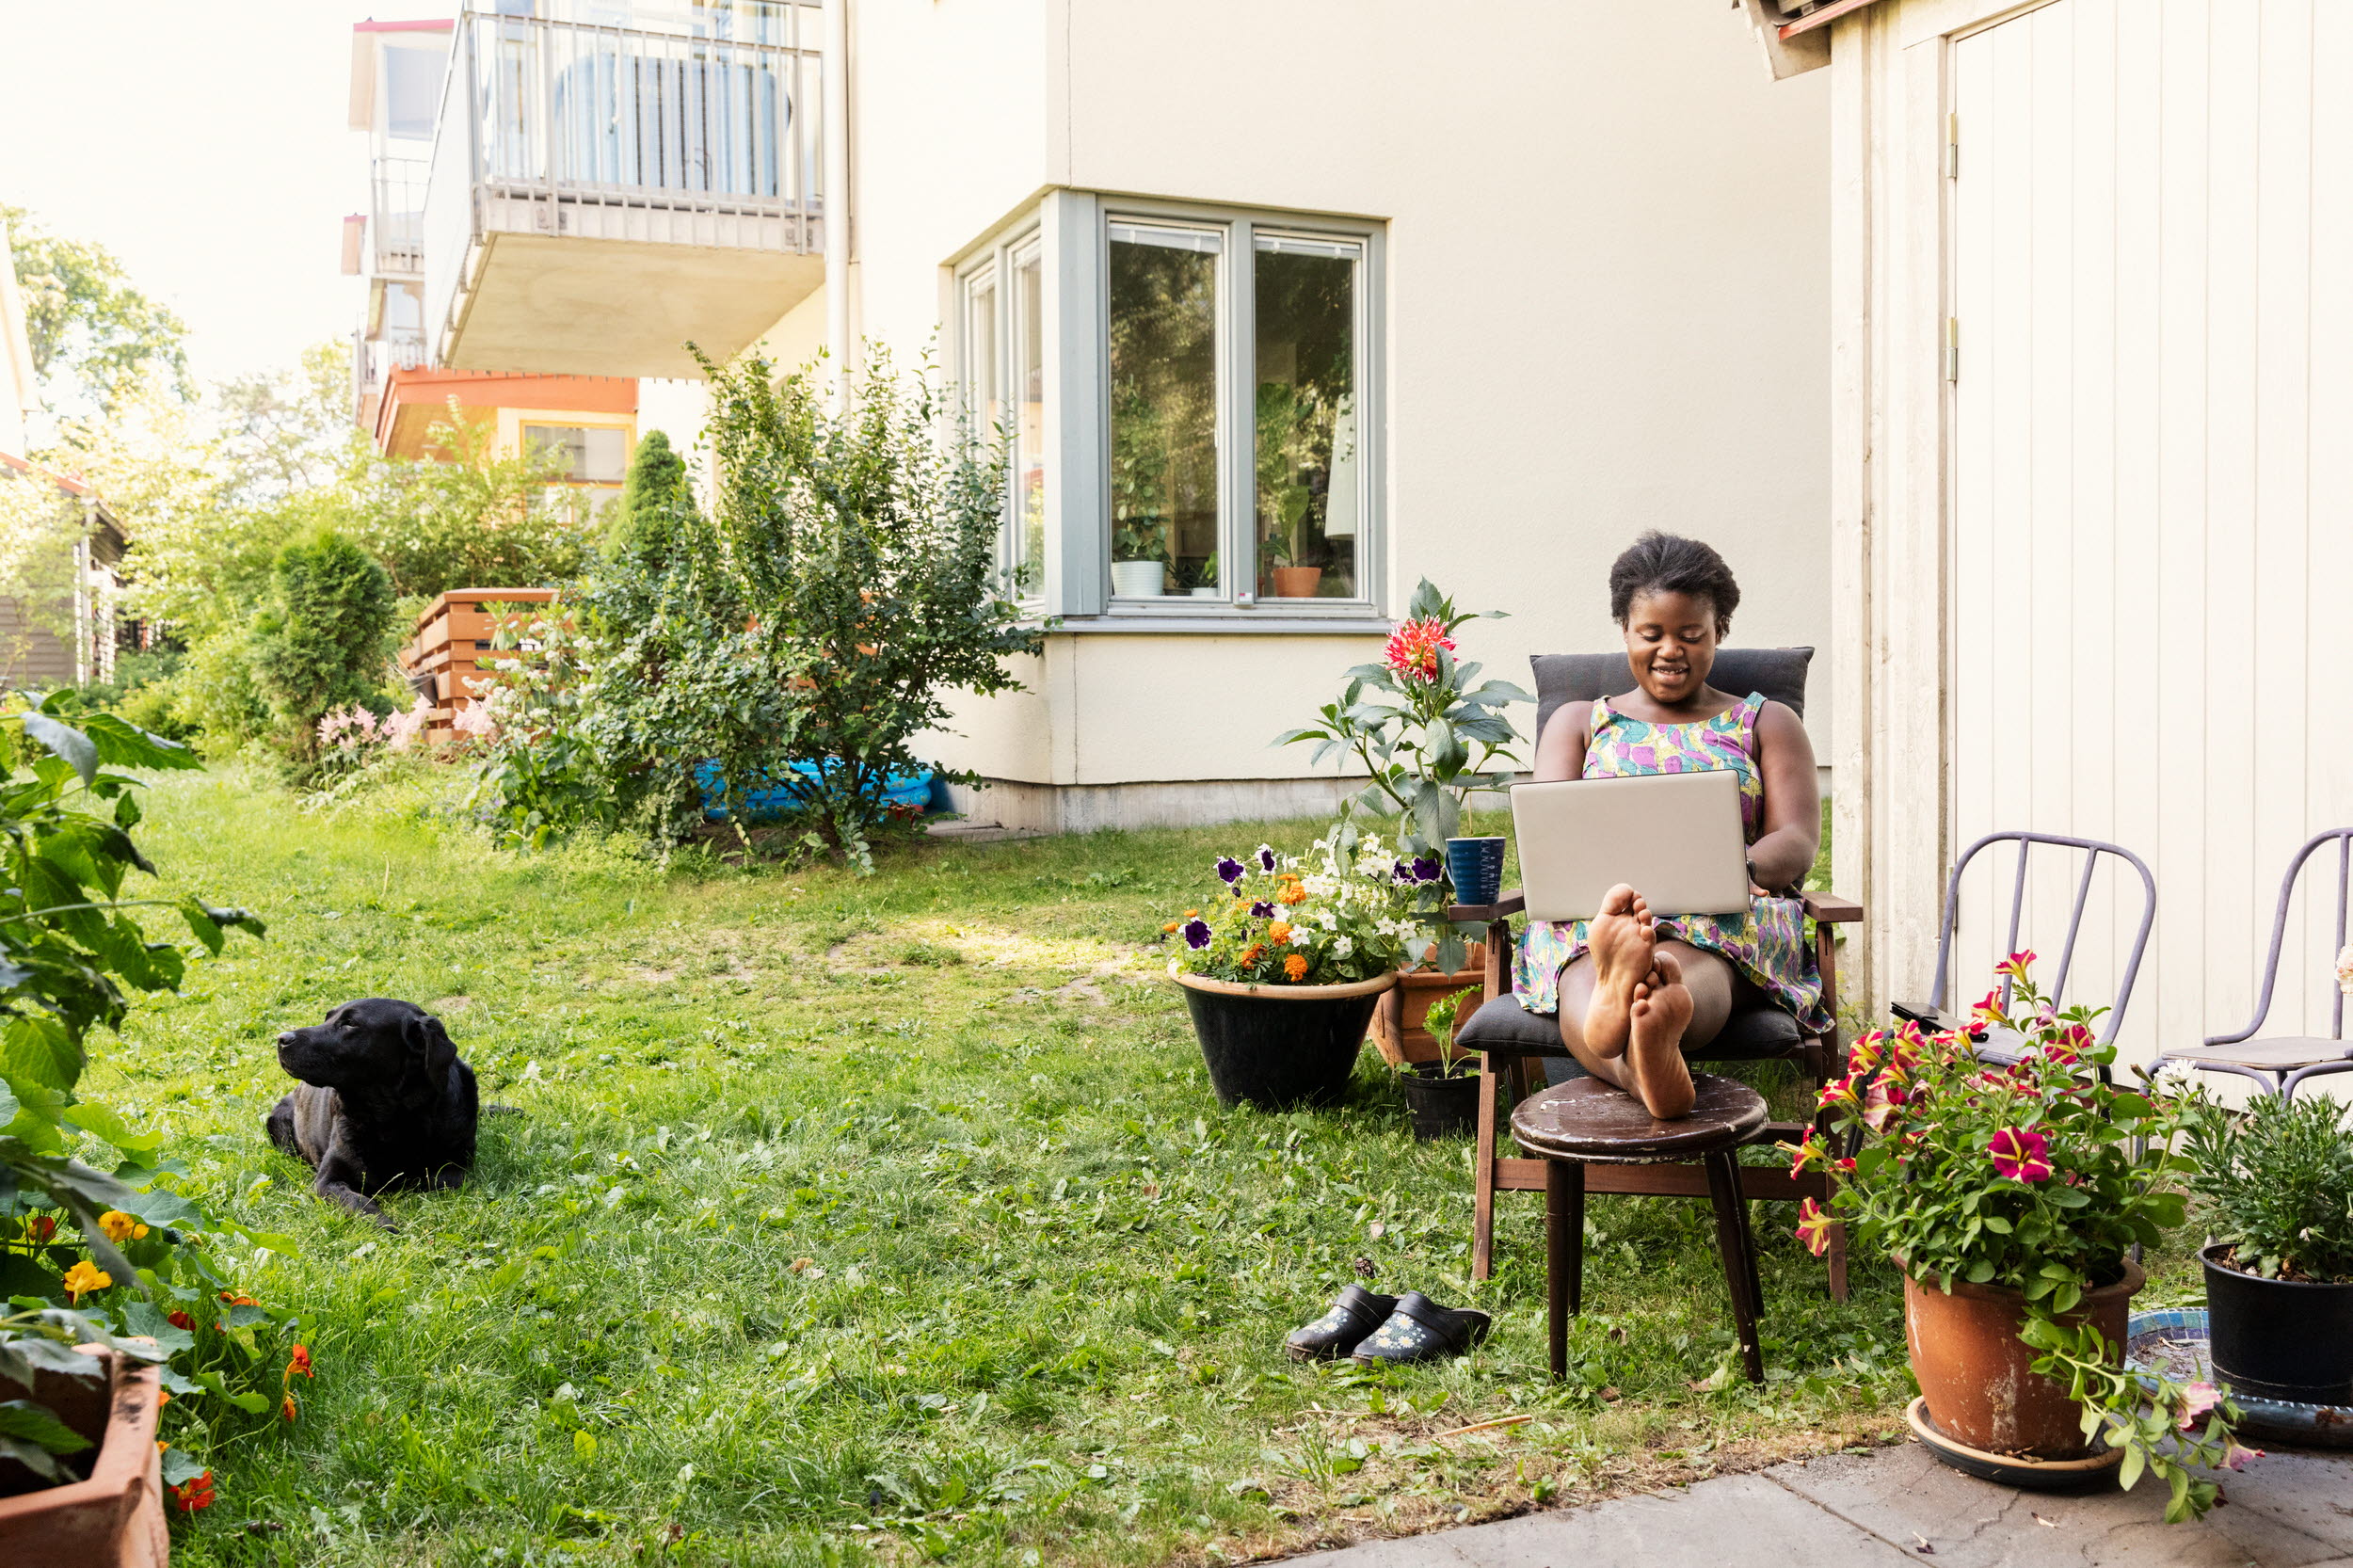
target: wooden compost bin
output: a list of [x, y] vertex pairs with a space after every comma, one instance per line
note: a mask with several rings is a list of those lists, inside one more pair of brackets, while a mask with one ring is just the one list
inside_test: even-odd
[[492, 604], [548, 604], [557, 592], [550, 588], [467, 588], [438, 595], [418, 617], [414, 637], [399, 650], [400, 663], [414, 690], [433, 702], [424, 735], [430, 744], [452, 739], [456, 713], [473, 704], [478, 690], [500, 678], [490, 664], [495, 659], [517, 660], [528, 656], [519, 649], [495, 652], [493, 642], [500, 617], [485, 608]]

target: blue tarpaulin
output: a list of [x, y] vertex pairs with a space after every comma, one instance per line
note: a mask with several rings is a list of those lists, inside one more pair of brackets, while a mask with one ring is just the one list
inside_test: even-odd
[[[774, 786], [751, 790], [744, 803], [744, 820], [752, 824], [776, 821], [797, 809], [801, 799], [787, 788]], [[933, 806], [936, 776], [929, 770], [915, 774], [892, 776], [888, 780], [887, 798], [890, 804], [927, 812]], [[696, 768], [696, 779], [702, 792], [706, 820], [726, 821], [728, 815], [722, 799], [722, 776], [716, 761], [706, 761]], [[816, 764], [793, 761], [765, 770], [765, 777], [772, 780], [781, 770], [813, 781], [820, 776]]]

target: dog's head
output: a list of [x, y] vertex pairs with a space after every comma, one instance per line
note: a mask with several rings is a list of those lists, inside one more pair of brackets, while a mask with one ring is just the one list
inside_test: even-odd
[[440, 1020], [411, 1002], [381, 998], [351, 1001], [331, 1009], [321, 1025], [287, 1031], [277, 1037], [278, 1058], [285, 1071], [308, 1084], [342, 1091], [394, 1091], [406, 1080], [436, 1081], [456, 1057], [456, 1049]]

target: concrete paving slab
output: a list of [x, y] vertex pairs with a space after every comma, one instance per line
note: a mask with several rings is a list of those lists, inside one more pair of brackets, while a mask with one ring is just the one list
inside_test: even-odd
[[2165, 1491], [2148, 1480], [2129, 1493], [2112, 1489], [2078, 1495], [2024, 1493], [1976, 1480], [1940, 1464], [1916, 1444], [1865, 1456], [1833, 1456], [1776, 1466], [1765, 1476], [1885, 1539], [1914, 1548], [1925, 1538], [1939, 1568], [2228, 1568], [2252, 1562], [2270, 1568], [2299, 1568], [2345, 1554], [2344, 1545], [2313, 1528], [2312, 1510], [2328, 1510], [2305, 1487], [2353, 1491], [2345, 1480], [2323, 1474], [2283, 1475], [2267, 1490], [2245, 1485], [2255, 1470], [2224, 1480], [2230, 1503], [2193, 1524], [2164, 1524]]
[[2240, 1473], [2220, 1478], [2229, 1505], [2222, 1512], [2243, 1511], [2261, 1512], [2326, 1544], [2339, 1559], [2353, 1555], [2353, 1452], [2274, 1451], [2251, 1463]]

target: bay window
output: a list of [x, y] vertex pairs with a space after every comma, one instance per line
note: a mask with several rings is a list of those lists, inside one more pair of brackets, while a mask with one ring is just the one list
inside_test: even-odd
[[961, 369], [977, 420], [1010, 434], [1006, 552], [1042, 612], [1112, 630], [1140, 620], [1212, 630], [1317, 625], [1376, 616], [1380, 568], [1380, 229], [1374, 224], [1054, 193], [1036, 224], [980, 251], [959, 277]]

